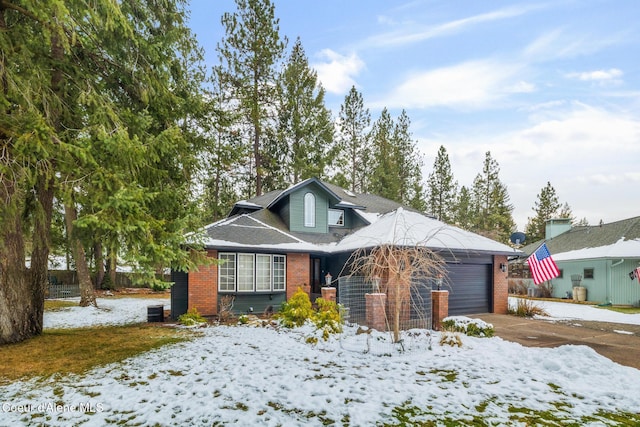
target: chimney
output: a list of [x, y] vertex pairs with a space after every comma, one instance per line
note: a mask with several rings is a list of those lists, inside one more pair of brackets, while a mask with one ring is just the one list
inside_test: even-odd
[[554, 219], [549, 219], [546, 221], [545, 232], [545, 239], [547, 240], [552, 239], [557, 236], [571, 229], [571, 218], [556, 218]]

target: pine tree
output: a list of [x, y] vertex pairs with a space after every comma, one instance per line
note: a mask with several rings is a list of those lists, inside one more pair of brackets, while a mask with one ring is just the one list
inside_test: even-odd
[[236, 13], [225, 13], [222, 18], [222, 23], [225, 28], [226, 36], [218, 45], [217, 50], [223, 72], [223, 83], [227, 84], [232, 95], [248, 126], [245, 135], [251, 141], [252, 153], [252, 161], [247, 167], [257, 196], [263, 193], [263, 179], [265, 175], [265, 167], [262, 160], [267, 152], [273, 157], [277, 151], [277, 147], [268, 147], [269, 142], [273, 143], [276, 139], [268, 137], [274, 135], [275, 119], [278, 97], [278, 67], [282, 59], [287, 39], [281, 39], [279, 33], [279, 19], [275, 19], [275, 6], [270, 0], [236, 0], [237, 9]]
[[367, 192], [367, 181], [368, 169], [370, 162], [370, 135], [368, 131], [371, 121], [369, 110], [365, 108], [362, 96], [353, 85], [340, 108], [339, 118], [337, 122], [338, 133], [337, 138], [340, 151], [337, 157], [338, 163], [338, 170], [334, 178], [335, 183], [348, 188], [354, 192]]
[[418, 209], [423, 206], [425, 197], [422, 179], [422, 171], [423, 161], [417, 149], [416, 143], [412, 138], [410, 130], [410, 120], [404, 109], [396, 121], [393, 136], [393, 142], [395, 149], [394, 157], [396, 164], [396, 171], [399, 181], [399, 201], [404, 204]]
[[371, 132], [372, 150], [372, 170], [369, 180], [370, 184], [368, 190], [370, 192], [386, 198], [400, 202], [401, 200], [400, 196], [401, 184], [398, 174], [396, 154], [396, 148], [394, 144], [394, 133], [395, 125], [391, 116], [385, 107], [381, 113], [380, 117], [376, 121]]
[[453, 221], [455, 225], [466, 230], [473, 230], [474, 228], [475, 219], [477, 216], [477, 206], [474, 202], [472, 192], [465, 186], [461, 186], [458, 196], [455, 202], [454, 219]]
[[286, 155], [272, 155], [271, 170], [276, 171], [284, 171], [281, 184], [301, 181], [311, 177], [326, 178], [326, 170], [335, 154], [333, 143], [333, 125], [330, 112], [324, 104], [325, 91], [319, 83], [316, 72], [310, 68], [301, 41], [297, 38], [280, 80], [281, 98], [278, 116], [278, 124], [277, 141], [270, 145], [285, 144], [279, 152]]
[[444, 146], [440, 146], [433, 167], [433, 171], [429, 176], [427, 183], [428, 187], [428, 200], [427, 205], [430, 213], [443, 222], [454, 222], [455, 207], [458, 189], [458, 185], [453, 176], [447, 152]]
[[545, 236], [545, 229], [547, 220], [555, 217], [560, 207], [560, 205], [555, 188], [547, 181], [547, 185], [541, 189], [534, 204], [534, 208], [535, 216], [529, 218], [525, 229], [525, 233], [529, 242], [534, 242], [544, 238]]
[[473, 190], [473, 201], [477, 207], [477, 213], [474, 223], [473, 231], [498, 241], [502, 241], [506, 242], [515, 228], [515, 223], [512, 216], [513, 207], [509, 202], [509, 197], [506, 186], [499, 180], [499, 166], [496, 160], [492, 158], [490, 152], [486, 152], [482, 173], [477, 175], [474, 181]]

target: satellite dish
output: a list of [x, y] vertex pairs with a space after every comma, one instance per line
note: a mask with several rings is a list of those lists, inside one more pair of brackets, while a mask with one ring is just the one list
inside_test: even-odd
[[520, 232], [515, 232], [510, 236], [510, 240], [512, 244], [519, 245], [524, 244], [525, 240], [526, 240], [526, 236], [524, 233]]

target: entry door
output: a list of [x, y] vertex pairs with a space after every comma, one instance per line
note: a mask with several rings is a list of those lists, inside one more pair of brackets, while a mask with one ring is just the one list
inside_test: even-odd
[[312, 286], [311, 292], [315, 294], [320, 294], [322, 285], [321, 280], [321, 262], [320, 258], [312, 258], [311, 261], [312, 266], [311, 267], [311, 282]]

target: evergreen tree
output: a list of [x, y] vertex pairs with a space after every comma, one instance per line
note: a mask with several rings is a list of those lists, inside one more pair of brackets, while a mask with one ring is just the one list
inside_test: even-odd
[[560, 205], [555, 188], [547, 181], [547, 185], [541, 189], [534, 204], [534, 208], [532, 208], [535, 213], [535, 217], [530, 217], [525, 228], [525, 233], [529, 242], [535, 242], [545, 238], [545, 230], [547, 219], [556, 218]]
[[417, 209], [424, 205], [425, 195], [422, 180], [422, 170], [423, 162], [416, 146], [416, 142], [412, 140], [412, 136], [410, 130], [410, 120], [404, 109], [397, 120], [395, 126], [393, 136], [393, 143], [395, 148], [394, 157], [396, 164], [396, 172], [399, 182], [399, 192], [398, 196], [401, 203], [411, 206]]
[[285, 172], [278, 186], [273, 184], [273, 188], [283, 188], [285, 183], [297, 182], [312, 177], [325, 178], [327, 168], [335, 154], [333, 143], [333, 125], [330, 111], [325, 107], [324, 100], [325, 91], [318, 82], [317, 73], [310, 68], [301, 41], [297, 38], [280, 80], [281, 94], [277, 140], [271, 145], [284, 144], [279, 153], [286, 153], [285, 157], [278, 155], [271, 156], [272, 161], [271, 170]]
[[440, 146], [433, 167], [433, 171], [429, 176], [427, 183], [428, 187], [428, 198], [427, 206], [430, 213], [443, 222], [453, 222], [455, 219], [456, 201], [458, 189], [458, 185], [453, 176], [447, 152], [444, 146]]
[[530, 217], [525, 228], [525, 232], [529, 241], [533, 242], [544, 239], [546, 224], [549, 219], [558, 218], [570, 218], [575, 223], [570, 206], [566, 203], [561, 205], [555, 189], [548, 181], [546, 186], [542, 188], [535, 201], [533, 209], [535, 213], [535, 217]]
[[367, 192], [367, 169], [370, 163], [370, 135], [368, 131], [371, 121], [369, 110], [365, 108], [362, 96], [353, 85], [340, 108], [339, 118], [337, 122], [338, 133], [337, 134], [338, 146], [340, 150], [337, 156], [338, 164], [338, 170], [334, 178], [335, 183], [348, 188], [354, 192]]
[[237, 9], [236, 13], [225, 13], [222, 18], [222, 23], [225, 28], [226, 36], [217, 46], [223, 77], [223, 83], [226, 84], [247, 124], [246, 137], [251, 140], [252, 158], [247, 168], [255, 190], [254, 195], [261, 195], [263, 191], [263, 179], [266, 173], [263, 161], [266, 152], [273, 157], [279, 148], [268, 146], [276, 140], [268, 136], [273, 136], [278, 97], [278, 67], [281, 61], [286, 44], [286, 39], [281, 39], [279, 33], [279, 19], [275, 19], [275, 5], [269, 0], [236, 0]]
[[474, 229], [474, 225], [477, 214], [477, 206], [474, 202], [472, 193], [466, 186], [462, 186], [457, 197], [454, 212], [454, 224], [461, 228], [468, 230]]
[[396, 153], [396, 148], [394, 144], [394, 135], [395, 125], [391, 116], [386, 108], [384, 108], [379, 118], [374, 124], [371, 132], [372, 150], [372, 169], [369, 181], [370, 182], [368, 191], [383, 197], [400, 202], [400, 197], [401, 183], [398, 176]]
[[473, 231], [498, 241], [502, 241], [506, 242], [515, 228], [515, 223], [512, 216], [513, 207], [509, 202], [509, 197], [506, 186], [499, 180], [499, 166], [496, 160], [492, 158], [490, 152], [486, 152], [482, 173], [477, 175], [474, 181], [473, 190], [473, 200], [477, 210]]
[[[197, 159], [189, 132], [182, 127], [197, 104], [197, 97], [190, 96], [199, 85], [184, 65], [197, 55], [195, 42], [184, 22], [186, 12], [175, 2], [149, 3], [97, 1], [90, 4], [79, 1], [43, 1], [20, 6], [4, 1], [0, 7], [0, 99], [0, 139], [4, 148], [0, 166], [0, 196], [4, 202], [0, 214], [0, 343], [17, 342], [41, 333], [54, 198], [64, 201], [68, 233], [77, 265], [87, 260], [86, 247], [92, 246], [81, 236], [91, 230], [108, 245], [122, 245], [117, 250], [144, 270], [152, 280], [156, 268], [173, 264], [180, 269], [193, 266], [183, 245], [188, 217], [189, 177]], [[31, 259], [30, 269], [24, 268], [29, 246]]]

